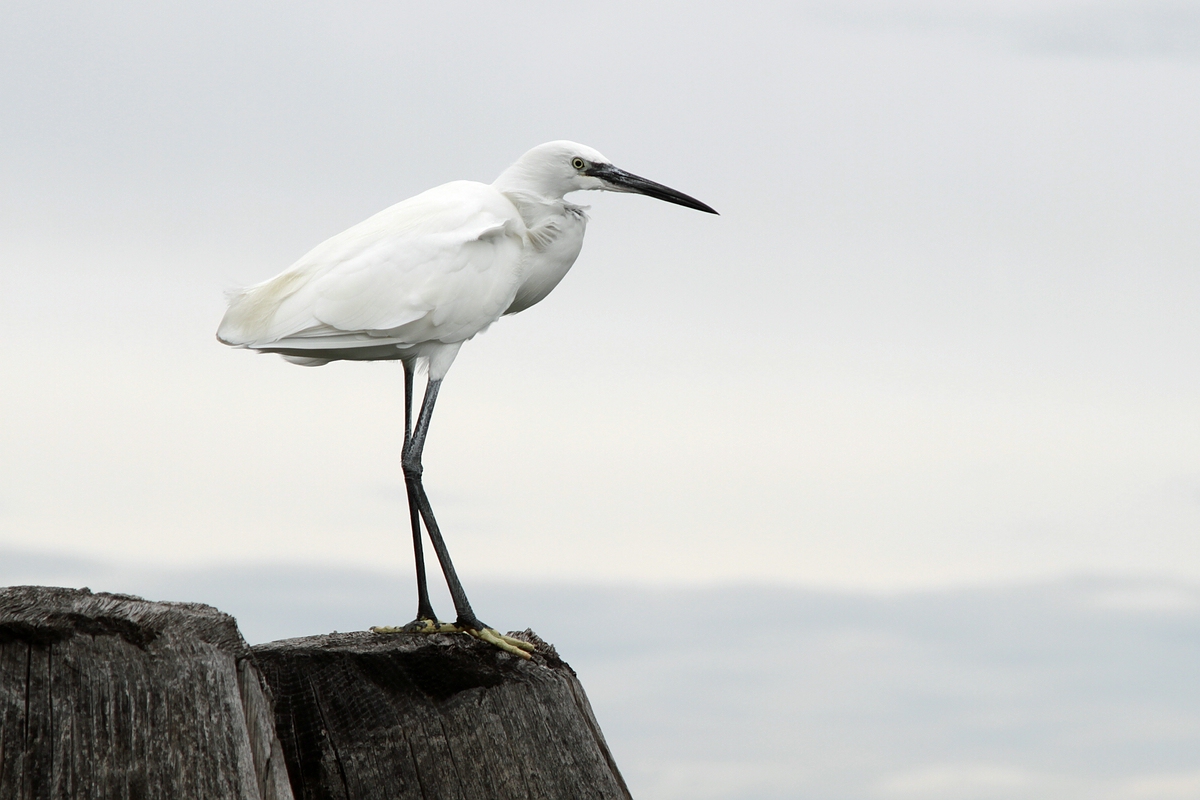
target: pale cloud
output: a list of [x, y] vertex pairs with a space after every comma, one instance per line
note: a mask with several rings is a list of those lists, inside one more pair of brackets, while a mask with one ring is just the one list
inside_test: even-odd
[[713, 203], [724, 215], [706, 219], [630, 197], [596, 197], [584, 256], [552, 298], [468, 344], [448, 380], [427, 450], [427, 477], [459, 566], [468, 574], [679, 583], [750, 579], [874, 589], [959, 585], [1077, 573], [1200, 574], [1200, 449], [1196, 255], [1200, 68], [1190, 59], [1074, 58], [1030, 52], [1013, 35], [1088, 11], [1069, 4], [901, 4], [787, 7], [611, 6], [606, 25], [628, 36], [622, 52], [578, 45], [578, 21], [569, 10], [313, 8], [280, 15], [261, 5], [50, 11], [37, 4], [8, 5], [0, 32], [2, 142], [0, 331], [9, 345], [0, 402], [0, 543], [164, 564], [278, 559], [366, 566], [407, 560], [399, 473], [399, 374], [386, 365], [335, 365], [312, 372], [221, 348], [212, 338], [226, 288], [272, 275], [315, 243], [403, 196], [451, 178], [489, 179], [533, 142], [567, 135], [588, 142], [633, 169]]

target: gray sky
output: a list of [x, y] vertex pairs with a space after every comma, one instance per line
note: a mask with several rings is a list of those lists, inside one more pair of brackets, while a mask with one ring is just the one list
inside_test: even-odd
[[582, 140], [629, 169], [712, 203], [719, 219], [632, 196], [587, 196], [593, 221], [578, 265], [548, 300], [468, 343], [446, 382], [426, 453], [427, 484], [461, 572], [480, 579], [770, 582], [874, 589], [977, 584], [1062, 574], [1161, 574], [1200, 579], [1200, 324], [1200, 154], [1200, 6], [1193, 3], [830, 3], [766, 5], [605, 3], [603, 14], [553, 3], [510, 8], [480, 4], [8, 4], [0, 12], [0, 331], [8, 344], [0, 393], [0, 546], [148, 564], [291, 561], [407, 571], [409, 555], [398, 463], [401, 378], [396, 364], [338, 364], [312, 371], [221, 347], [213, 339], [226, 288], [271, 277], [324, 238], [419, 190], [458, 177], [490, 181], [526, 148], [555, 137]]

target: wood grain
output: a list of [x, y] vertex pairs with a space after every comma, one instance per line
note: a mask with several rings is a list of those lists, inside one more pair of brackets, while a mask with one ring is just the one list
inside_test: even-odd
[[468, 800], [626, 800], [630, 797], [575, 674], [550, 646], [528, 631], [515, 635], [539, 646], [530, 662], [463, 635], [333, 634], [248, 647], [230, 616], [202, 604], [148, 602], [136, 597], [48, 587], [0, 587], [0, 800], [112, 799], [299, 800], [451, 799]]
[[287, 640], [253, 648], [275, 698], [276, 723], [297, 800], [357, 800], [361, 798], [491, 800], [495, 799], [604, 800], [630, 797], [574, 671], [547, 645], [529, 631], [514, 635], [540, 645], [529, 662], [463, 635], [351, 633]]
[[288, 800], [292, 797], [272, 719], [270, 695], [232, 618], [207, 605], [175, 603], [154, 603], [128, 596], [46, 587], [0, 588], [0, 800], [203, 798], [217, 800]]

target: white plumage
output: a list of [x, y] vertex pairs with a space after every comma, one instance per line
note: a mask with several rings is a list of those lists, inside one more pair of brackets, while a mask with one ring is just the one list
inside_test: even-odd
[[479, 333], [502, 314], [517, 292], [528, 231], [514, 204], [489, 186], [463, 181], [437, 187], [393, 206], [317, 246], [279, 276], [236, 293], [217, 333], [225, 343], [310, 358], [314, 364], [336, 359], [400, 359], [415, 345], [431, 342], [447, 345], [459, 343]]
[[533, 149], [491, 186], [466, 180], [447, 183], [392, 206], [317, 246], [279, 276], [234, 293], [217, 335], [226, 344], [279, 354], [304, 365], [320, 365], [336, 359], [371, 360], [430, 358], [433, 378], [443, 377], [461, 343], [484, 330], [504, 313], [515, 313], [543, 299], [570, 269], [581, 248], [587, 218], [582, 209], [563, 200], [566, 191], [603, 187], [598, 180], [570, 167], [573, 158], [586, 158], [588, 164], [608, 163], [597, 151], [569, 142], [555, 142]]

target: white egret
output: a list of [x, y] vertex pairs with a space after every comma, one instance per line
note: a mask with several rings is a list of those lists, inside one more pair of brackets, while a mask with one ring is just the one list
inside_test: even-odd
[[[376, 628], [381, 631], [466, 632], [525, 658], [532, 646], [491, 629], [476, 618], [459, 581], [422, 484], [422, 452], [440, 385], [463, 343], [483, 331], [503, 315], [519, 312], [542, 300], [560, 282], [580, 253], [587, 219], [584, 208], [565, 201], [563, 196], [578, 189], [638, 193], [709, 213], [717, 212], [696, 199], [618, 168], [596, 150], [570, 141], [555, 141], [532, 148], [490, 185], [462, 180], [436, 187], [384, 210], [317, 246], [277, 277], [233, 293], [216, 336], [227, 345], [280, 355], [294, 363], [315, 367], [336, 360], [400, 360], [405, 373], [405, 432], [402, 457], [412, 528], [418, 595], [417, 618], [402, 628]], [[458, 616], [454, 624], [438, 622], [429, 599], [422, 546], [422, 519], [440, 563]], [[428, 381], [415, 427], [412, 418], [414, 372], [422, 363], [428, 367]]]

